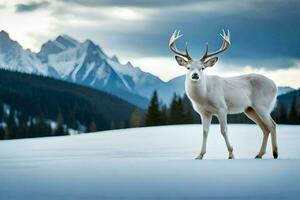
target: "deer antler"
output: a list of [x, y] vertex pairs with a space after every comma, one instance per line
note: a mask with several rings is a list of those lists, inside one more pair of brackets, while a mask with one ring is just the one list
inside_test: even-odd
[[227, 31], [227, 35], [224, 30], [223, 28], [223, 34], [220, 34], [223, 39], [223, 41], [222, 45], [220, 49], [214, 52], [210, 53], [208, 53], [208, 44], [206, 44], [206, 49], [204, 54], [200, 60], [203, 61], [209, 57], [216, 55], [224, 51], [228, 48], [229, 48], [230, 44], [231, 44], [230, 41], [230, 33], [228, 29]]
[[180, 31], [175, 30], [171, 37], [169, 42], [169, 46], [170, 50], [172, 50], [175, 54], [185, 58], [188, 60], [192, 60], [192, 59], [189, 54], [188, 51], [187, 43], [186, 42], [185, 52], [182, 52], [178, 51], [176, 47], [175, 48], [175, 43], [179, 38], [183, 36], [183, 34], [180, 34]]

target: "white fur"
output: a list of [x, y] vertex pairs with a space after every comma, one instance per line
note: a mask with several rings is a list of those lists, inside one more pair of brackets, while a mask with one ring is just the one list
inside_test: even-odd
[[224, 110], [228, 114], [232, 114], [244, 112], [246, 108], [250, 107], [263, 109], [268, 111], [268, 115], [272, 111], [276, 97], [277, 89], [274, 82], [264, 76], [256, 74], [248, 74], [245, 75], [227, 78], [223, 78], [218, 76], [212, 76], [202, 75], [199, 81], [192, 80], [188, 77], [186, 78], [185, 85], [186, 92], [189, 98], [192, 102], [196, 111], [199, 112], [208, 112], [212, 114], [217, 114], [220, 109]]
[[[198, 157], [201, 160], [206, 151], [206, 143], [209, 130], [209, 126], [213, 115], [218, 117], [221, 127], [221, 132], [224, 137], [229, 153], [229, 158], [233, 158], [233, 149], [229, 141], [227, 134], [227, 114], [232, 114], [244, 112], [249, 108], [253, 109], [265, 123], [271, 131], [272, 125], [270, 115], [276, 100], [277, 87], [273, 81], [264, 76], [256, 74], [250, 74], [228, 78], [224, 78], [217, 76], [209, 76], [204, 74], [203, 69], [205, 68], [201, 62], [195, 61], [187, 61], [185, 66], [188, 68], [186, 76], [185, 85], [186, 93], [193, 105], [193, 109], [201, 115], [203, 126], [203, 142], [201, 151]], [[259, 154], [260, 158], [265, 152], [265, 145], [263, 145]], [[198, 80], [192, 79], [192, 75], [196, 73], [200, 76]], [[277, 148], [276, 141], [275, 139], [273, 146]]]

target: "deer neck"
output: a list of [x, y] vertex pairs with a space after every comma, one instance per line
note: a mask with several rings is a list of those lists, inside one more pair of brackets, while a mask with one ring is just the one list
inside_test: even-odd
[[185, 83], [185, 87], [187, 95], [193, 100], [195, 100], [199, 101], [201, 99], [205, 99], [207, 92], [207, 82], [206, 77], [204, 74], [199, 81], [194, 81], [190, 80], [190, 78], [186, 76]]

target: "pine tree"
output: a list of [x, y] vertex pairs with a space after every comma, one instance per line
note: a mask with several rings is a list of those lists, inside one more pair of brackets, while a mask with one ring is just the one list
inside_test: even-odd
[[199, 118], [200, 120], [199, 114], [195, 112], [191, 102], [190, 101], [186, 94], [185, 93], [182, 99], [182, 102], [185, 115], [186, 119], [186, 123], [199, 123]]
[[15, 114], [14, 110], [11, 109], [9, 113], [8, 117], [6, 121], [5, 135], [5, 139], [14, 139], [18, 138], [16, 131], [17, 125], [15, 119]]
[[52, 136], [52, 130], [50, 124], [42, 117], [41, 117], [37, 119], [37, 123], [35, 125], [36, 132], [38, 133], [37, 137], [38, 137]]
[[5, 135], [4, 122], [3, 124], [4, 120], [4, 116], [5, 118], [4, 111], [4, 106], [2, 102], [0, 100], [0, 124], [1, 122], [0, 127], [0, 140], [3, 140], [5, 136]]
[[96, 132], [97, 130], [96, 122], [93, 120], [90, 122], [89, 128], [89, 132]]
[[69, 123], [68, 123], [70, 127], [76, 130], [78, 130], [78, 124], [76, 118], [76, 111], [77, 107], [76, 105], [74, 106], [75, 108], [69, 112]]
[[121, 120], [120, 123], [119, 128], [120, 126], [120, 129], [126, 128], [126, 122], [123, 120]]
[[69, 133], [65, 130], [64, 126], [63, 122], [64, 123], [63, 117], [60, 111], [57, 116], [56, 127], [55, 132], [54, 130], [54, 135], [57, 136], [66, 135]]
[[180, 97], [175, 94], [174, 95], [171, 104], [170, 109], [169, 120], [171, 124], [182, 124], [186, 122], [186, 116], [184, 112], [183, 105], [181, 97]]
[[4, 118], [4, 109], [3, 104], [0, 100], [0, 122], [3, 122]]
[[161, 107], [160, 111], [161, 123], [163, 125], [169, 124], [168, 123], [168, 110], [166, 105], [164, 103]]
[[291, 105], [288, 116], [288, 123], [295, 124], [296, 124], [298, 120], [297, 105], [297, 97], [294, 95], [292, 99]]
[[30, 118], [28, 126], [28, 137], [31, 138], [29, 137], [34, 137], [35, 135], [35, 130], [36, 132], [34, 125], [34, 120], [31, 118]]
[[278, 113], [279, 123], [283, 123], [283, 124], [287, 123], [287, 111], [285, 106], [282, 102], [279, 106]]
[[0, 128], [0, 140], [6, 139], [5, 138], [5, 131], [3, 127], [1, 125]]
[[158, 98], [157, 93], [155, 90], [154, 92], [151, 99], [150, 104], [147, 110], [145, 117], [145, 125], [147, 126], [151, 126], [160, 125], [161, 123], [161, 116], [159, 102]]
[[142, 124], [142, 117], [140, 111], [137, 109], [135, 109], [132, 113], [130, 119], [130, 127], [140, 127]]
[[116, 129], [116, 126], [114, 120], [111, 120], [110, 128], [111, 130]]
[[4, 138], [5, 136], [5, 130], [3, 125], [4, 123], [3, 124], [4, 120], [4, 113], [3, 104], [0, 100], [0, 124], [1, 122], [0, 127], [0, 140], [6, 139]]
[[185, 123], [190, 124], [191, 124], [195, 123], [193, 117], [193, 115], [191, 109], [189, 109], [185, 111]]

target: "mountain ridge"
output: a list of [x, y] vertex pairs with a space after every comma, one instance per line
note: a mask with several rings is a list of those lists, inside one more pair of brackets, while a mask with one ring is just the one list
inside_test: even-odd
[[[1, 31], [0, 40], [0, 68], [32, 74], [38, 74], [56, 78], [105, 91], [122, 98], [127, 101], [136, 105], [142, 108], [146, 107], [148, 103], [148, 98], [141, 95], [134, 89], [135, 82], [133, 81], [134, 77], [126, 77], [110, 65], [117, 65], [126, 66], [121, 64], [120, 64], [116, 56], [111, 58], [105, 54], [101, 47], [97, 45], [88, 39], [83, 42], [80, 42], [65, 34], [57, 36], [54, 40], [49, 40], [42, 45], [40, 51], [36, 53], [34, 53], [29, 50], [24, 50], [22, 46], [17, 42], [11, 39], [8, 33], [4, 31]], [[135, 67], [127, 64], [126, 67]]]
[[[42, 44], [40, 51], [35, 53], [29, 49], [25, 50], [18, 42], [11, 39], [7, 32], [1, 30], [0, 35], [0, 68], [16, 71], [43, 75], [86, 86], [110, 93], [119, 97], [142, 108], [146, 108], [154, 90], [157, 90], [159, 96], [164, 103], [170, 103], [174, 93], [184, 95], [184, 83], [185, 75], [179, 76], [172, 79], [167, 82], [162, 81], [159, 77], [147, 72], [145, 72], [138, 67], [134, 67], [129, 61], [125, 64], [121, 64], [117, 56], [109, 57], [99, 45], [88, 39], [83, 42], [80, 42], [68, 35], [64, 34], [58, 36], [53, 40], [49, 40]], [[287, 87], [279, 87], [278, 95], [284, 94], [294, 89]]]

